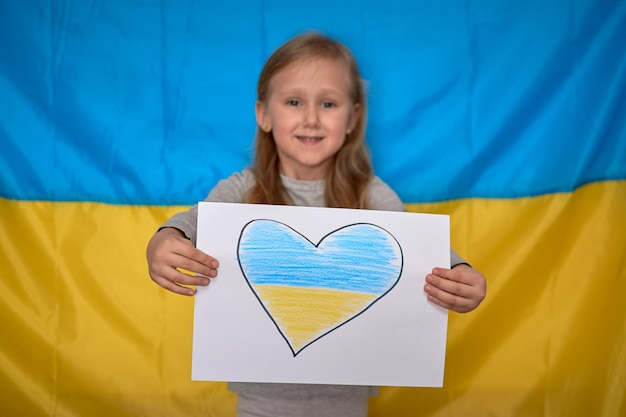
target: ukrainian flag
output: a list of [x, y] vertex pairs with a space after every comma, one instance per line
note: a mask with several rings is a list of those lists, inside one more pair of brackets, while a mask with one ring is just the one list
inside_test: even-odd
[[10, 416], [234, 415], [235, 398], [222, 383], [191, 382], [192, 299], [167, 293], [149, 280], [144, 259], [146, 241], [166, 218], [203, 198], [219, 179], [245, 167], [251, 157], [256, 77], [268, 55], [285, 40], [308, 29], [318, 29], [346, 43], [354, 51], [367, 81], [369, 105], [368, 137], [377, 173], [397, 191], [410, 211], [451, 214], [452, 246], [488, 277], [488, 298], [472, 314], [451, 314], [443, 389], [385, 388], [371, 402], [371, 416], [519, 416], [616, 416], [626, 414], [626, 89], [626, 3], [620, 0], [506, 1], [327, 1], [298, 5], [283, 1], [207, 2], [164, 0], [158, 2], [38, 1], [0, 2], [0, 321], [3, 330], [0, 345], [0, 414]]

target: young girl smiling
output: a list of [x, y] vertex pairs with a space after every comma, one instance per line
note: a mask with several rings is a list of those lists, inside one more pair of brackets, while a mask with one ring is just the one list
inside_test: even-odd
[[[403, 211], [404, 207], [398, 196], [374, 174], [365, 143], [366, 99], [359, 68], [351, 52], [341, 43], [319, 34], [306, 34], [291, 39], [272, 54], [263, 68], [258, 81], [256, 111], [257, 130], [255, 155], [252, 167], [219, 182], [205, 200], [214, 202], [277, 204]], [[238, 416], [322, 416], [363, 417], [367, 415], [368, 398], [376, 392], [374, 387], [294, 384], [230, 383], [229, 388], [238, 394]], [[147, 250], [147, 260], [151, 279], [164, 288], [178, 294], [192, 295], [196, 292], [186, 286], [206, 286], [217, 276], [219, 261], [195, 248], [197, 213], [197, 204], [186, 212], [175, 215], [151, 238]], [[424, 290], [432, 303], [457, 312], [467, 312], [476, 308], [486, 295], [485, 277], [451, 251], [451, 269], [435, 267], [425, 278]], [[178, 268], [193, 272], [195, 276], [182, 273]]]

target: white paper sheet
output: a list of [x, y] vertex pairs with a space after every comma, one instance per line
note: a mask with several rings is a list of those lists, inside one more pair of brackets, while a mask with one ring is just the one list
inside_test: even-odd
[[199, 288], [195, 297], [192, 372], [192, 380], [440, 387], [443, 383], [448, 312], [428, 302], [423, 291], [424, 279], [434, 266], [449, 267], [449, 216], [443, 215], [340, 209], [202, 202], [199, 206], [197, 247], [220, 261], [218, 277], [207, 287]]

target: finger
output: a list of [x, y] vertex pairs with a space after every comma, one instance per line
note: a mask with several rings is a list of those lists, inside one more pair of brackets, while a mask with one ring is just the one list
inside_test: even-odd
[[191, 295], [195, 294], [195, 288], [190, 288], [188, 287], [206, 286], [210, 283], [210, 279], [206, 277], [195, 276], [195, 274], [181, 272], [176, 269], [168, 269], [164, 274], [160, 275], [156, 274], [152, 275], [152, 279], [158, 284], [167, 289], [176, 293], [187, 295]]
[[163, 277], [153, 277], [153, 279], [157, 284], [166, 289], [177, 294], [189, 296], [193, 296], [196, 292], [195, 288], [191, 288], [180, 285], [167, 279]]
[[473, 307], [465, 304], [466, 303], [452, 304], [446, 303], [438, 299], [429, 297], [429, 301], [445, 309], [459, 313], [465, 313], [470, 311], [474, 308]]
[[429, 284], [425, 284], [424, 290], [427, 294], [428, 300], [442, 307], [456, 311], [466, 308], [469, 303], [469, 300], [463, 297], [460, 297]]
[[188, 271], [198, 274], [213, 278], [217, 276], [217, 270], [219, 266], [219, 262], [214, 258], [192, 246], [184, 246], [174, 253], [179, 255], [179, 257], [173, 260], [177, 268], [181, 268]]
[[472, 310], [478, 306], [485, 297], [486, 291], [486, 281], [483, 275], [479, 272], [468, 266], [462, 266], [452, 270], [443, 268], [433, 268], [433, 274], [427, 275], [426, 280], [425, 291], [432, 296], [432, 301], [439, 305], [457, 312], [467, 312]]
[[441, 291], [432, 287], [424, 290], [427, 290], [427, 299], [431, 302], [446, 309], [460, 313], [464, 313], [470, 311], [475, 308], [475, 304], [473, 300], [455, 296]]
[[182, 256], [178, 256], [172, 259], [173, 264], [180, 271], [186, 271], [192, 276], [202, 276], [211, 278], [215, 278], [217, 276], [219, 264], [215, 260], [208, 265], [199, 262]]
[[432, 303], [438, 305], [438, 306], [448, 310], [452, 310], [454, 306], [444, 302], [433, 296], [429, 294], [427, 294], [427, 299]]
[[[193, 277], [196, 274], [212, 278], [217, 277], [217, 270], [219, 263], [216, 259], [195, 248], [191, 243], [186, 243], [181, 240], [159, 250], [152, 259], [153, 261], [152, 269], [163, 275], [167, 273], [169, 269], [174, 269], [179, 268], [191, 272]], [[170, 279], [172, 277], [166, 276]]]
[[[170, 281], [179, 284], [189, 285], [196, 286], [207, 286], [210, 282], [210, 276], [206, 275], [202, 275], [188, 270], [188, 269], [180, 267], [168, 267], [159, 275]], [[216, 272], [211, 275], [216, 275]]]
[[[453, 269], [438, 268], [434, 268], [432, 276], [430, 280], [433, 284], [453, 294], [469, 298], [484, 298], [486, 291], [486, 280], [482, 274], [468, 266], [462, 265]], [[427, 276], [427, 281], [430, 279]]]
[[465, 264], [460, 264], [451, 269], [439, 268], [433, 268], [432, 273], [452, 281], [456, 281], [471, 286], [485, 286], [485, 277], [478, 271]]
[[465, 298], [470, 298], [472, 291], [472, 287], [464, 283], [448, 278], [448, 276], [455, 274], [450, 274], [451, 271], [447, 270], [444, 274], [440, 275], [430, 274], [426, 275], [426, 282], [432, 286], [437, 292], [443, 296], [447, 295]]
[[467, 272], [473, 271], [474, 270], [461, 268], [458, 267], [454, 269], [441, 268], [437, 267], [432, 269], [432, 274], [448, 280], [466, 284], [470, 284], [473, 279], [472, 274]]

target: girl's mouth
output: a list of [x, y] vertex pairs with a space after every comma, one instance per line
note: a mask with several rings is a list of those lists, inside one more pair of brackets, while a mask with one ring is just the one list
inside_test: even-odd
[[323, 138], [324, 137], [316, 136], [296, 136], [297, 139], [304, 142], [320, 142]]

